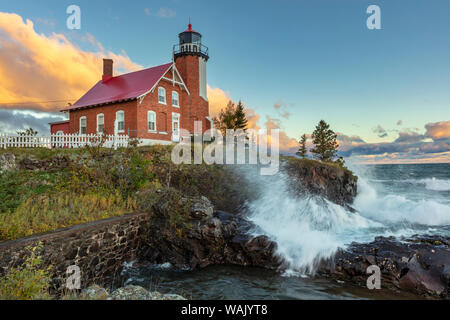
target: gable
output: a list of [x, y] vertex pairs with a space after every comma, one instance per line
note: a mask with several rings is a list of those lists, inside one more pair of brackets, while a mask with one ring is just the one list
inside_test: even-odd
[[168, 71], [172, 69], [173, 63], [169, 63], [163, 65], [114, 77], [107, 81], [106, 82], [100, 81], [73, 105], [61, 111], [67, 111], [104, 104], [135, 99], [151, 91], [155, 86]]

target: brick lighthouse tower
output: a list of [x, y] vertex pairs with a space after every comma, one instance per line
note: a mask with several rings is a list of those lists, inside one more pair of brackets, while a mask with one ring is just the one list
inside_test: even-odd
[[176, 68], [184, 81], [190, 93], [188, 99], [190, 108], [184, 112], [182, 118], [189, 119], [188, 123], [183, 121], [183, 127], [193, 133], [195, 121], [201, 121], [203, 131], [211, 128], [211, 121], [209, 117], [209, 105], [207, 95], [206, 64], [209, 58], [208, 48], [202, 44], [202, 35], [198, 32], [193, 30], [190, 22], [187, 30], [179, 34], [179, 44], [174, 46], [173, 55]]

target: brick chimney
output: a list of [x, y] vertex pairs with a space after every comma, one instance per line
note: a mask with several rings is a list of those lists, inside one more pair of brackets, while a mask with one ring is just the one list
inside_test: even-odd
[[102, 82], [104, 83], [111, 79], [113, 76], [113, 60], [111, 59], [103, 59], [103, 71]]

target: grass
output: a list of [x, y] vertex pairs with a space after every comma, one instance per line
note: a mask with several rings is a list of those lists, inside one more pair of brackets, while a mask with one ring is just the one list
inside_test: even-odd
[[211, 200], [217, 209], [235, 213], [245, 201], [247, 188], [243, 186], [241, 181], [227, 171], [226, 166], [218, 165], [174, 165], [171, 160], [172, 146], [151, 146], [126, 148], [117, 150], [93, 148], [54, 150], [26, 148], [1, 150], [2, 154], [7, 152], [16, 154], [16, 163], [28, 158], [37, 161], [46, 161], [66, 155], [69, 166], [55, 170], [30, 170], [20, 169], [0, 174], [0, 241], [9, 240], [55, 230], [60, 228], [140, 211], [150, 211], [156, 200], [160, 199], [161, 191], [175, 190], [180, 196], [205, 196]]
[[324, 162], [312, 159], [302, 158], [304, 159], [294, 157], [292, 156], [281, 156], [280, 158], [288, 163], [288, 165], [295, 167], [304, 167], [309, 168], [323, 166], [333, 168], [338, 170], [342, 170], [347, 173], [353, 176], [353, 172], [346, 167], [341, 164], [337, 162]]

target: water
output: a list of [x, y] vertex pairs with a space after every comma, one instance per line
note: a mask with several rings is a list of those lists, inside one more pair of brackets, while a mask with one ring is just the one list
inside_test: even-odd
[[297, 197], [291, 195], [287, 181], [288, 177], [281, 174], [274, 176], [260, 176], [256, 170], [240, 169], [240, 174], [256, 188], [257, 198], [249, 204], [248, 218], [258, 227], [252, 231], [254, 235], [265, 234], [277, 242], [279, 255], [286, 261], [289, 270], [282, 273], [252, 268], [218, 266], [193, 272], [182, 272], [173, 270], [168, 266], [145, 266], [129, 268], [125, 271], [130, 283], [139, 284], [149, 287], [154, 282], [164, 290], [180, 293], [177, 288], [185, 292], [195, 299], [343, 299], [366, 298], [408, 298], [404, 293], [393, 296], [388, 292], [375, 292], [365, 289], [357, 288], [313, 277], [316, 264], [320, 259], [332, 256], [339, 247], [344, 248], [353, 241], [362, 242], [370, 242], [377, 236], [410, 236], [416, 234], [435, 234], [450, 235], [450, 164], [428, 164], [424, 165], [400, 165], [350, 166], [359, 177], [358, 194], [353, 205], [358, 212], [354, 213], [323, 199], [312, 197], [306, 192]]

